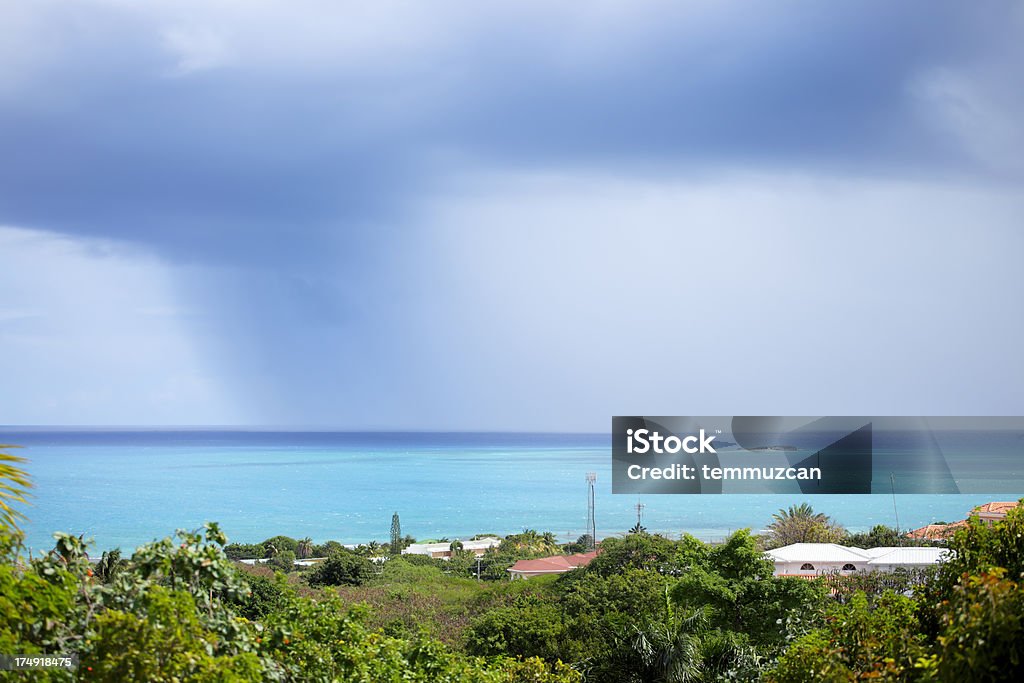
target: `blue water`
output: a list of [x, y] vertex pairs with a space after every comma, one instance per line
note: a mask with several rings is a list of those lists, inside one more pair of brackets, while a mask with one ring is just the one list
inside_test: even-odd
[[[636, 496], [611, 495], [610, 437], [603, 435], [513, 434], [368, 434], [304, 432], [152, 431], [28, 431], [0, 430], [0, 443], [20, 444], [35, 486], [25, 525], [27, 545], [35, 550], [52, 548], [52, 532], [59, 530], [86, 535], [99, 550], [119, 547], [126, 551], [180, 528], [196, 528], [206, 520], [218, 521], [233, 541], [254, 542], [277, 534], [354, 543], [388, 539], [392, 513], [399, 512], [403, 531], [418, 538], [467, 536], [484, 532], [505, 534], [533, 528], [573, 539], [584, 532], [586, 521], [586, 472], [597, 472], [596, 515], [599, 538], [623, 532], [636, 522]], [[718, 539], [739, 528], [763, 529], [777, 509], [805, 500], [854, 532], [879, 523], [896, 525], [892, 496], [786, 495], [653, 495], [643, 497], [643, 523], [649, 530], [677, 534], [685, 531], [707, 540]], [[1013, 500], [1020, 495], [902, 495], [895, 497], [901, 528], [913, 528], [932, 522], [961, 520], [973, 506], [992, 500]]]

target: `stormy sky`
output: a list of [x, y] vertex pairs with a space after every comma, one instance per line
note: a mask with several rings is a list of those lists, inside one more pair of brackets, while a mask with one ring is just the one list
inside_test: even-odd
[[1019, 3], [905, 2], [568, 2], [432, 3], [232, 0], [0, 2], [0, 417], [0, 424], [245, 425], [371, 429], [606, 431], [613, 414], [1024, 414], [1024, 130], [1024, 10]]

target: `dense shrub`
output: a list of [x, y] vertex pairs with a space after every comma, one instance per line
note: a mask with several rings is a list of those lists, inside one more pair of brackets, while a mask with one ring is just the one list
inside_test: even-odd
[[[166, 539], [141, 547], [106, 584], [94, 576], [81, 539], [58, 533], [54, 552], [29, 562], [17, 556], [20, 535], [0, 527], [0, 652], [78, 654], [81, 679], [104, 681], [335, 681], [367, 683], [373, 681], [447, 681], [451, 683], [575, 683], [580, 676], [567, 667], [538, 660], [484, 659], [457, 654], [425, 636], [393, 637], [365, 625], [365, 610], [351, 608], [330, 592], [317, 601], [297, 596], [282, 577], [243, 577], [223, 551], [225, 540], [217, 525], [208, 525], [202, 534], [180, 531], [176, 540]], [[77, 677], [69, 671], [34, 672], [33, 680], [65, 681]]]
[[351, 585], [360, 586], [374, 576], [375, 570], [373, 563], [367, 559], [349, 551], [340, 551], [332, 555], [327, 559], [315, 565], [310, 572], [308, 578], [308, 584], [315, 587], [328, 586]]

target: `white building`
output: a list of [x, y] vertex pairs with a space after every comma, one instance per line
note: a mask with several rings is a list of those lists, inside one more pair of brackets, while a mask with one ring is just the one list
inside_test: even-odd
[[877, 547], [863, 551], [871, 555], [871, 559], [867, 563], [869, 570], [890, 571], [900, 567], [910, 569], [921, 568], [937, 564], [947, 558], [951, 552], [945, 548], [925, 547]]
[[[403, 550], [401, 554], [412, 554], [428, 556], [434, 558], [449, 559], [451, 555], [451, 542], [440, 542], [438, 543], [422, 543], [412, 544]], [[478, 556], [482, 556], [488, 549], [496, 547], [501, 544], [501, 539], [494, 537], [485, 537], [480, 539], [473, 540], [459, 541], [462, 545], [464, 551], [472, 552]]]
[[921, 568], [939, 563], [950, 552], [942, 548], [918, 547], [880, 547], [868, 549], [855, 548], [829, 543], [796, 543], [766, 552], [775, 565], [774, 576], [811, 576], [835, 572], [850, 573], [857, 571], [891, 571], [899, 567], [908, 568]]

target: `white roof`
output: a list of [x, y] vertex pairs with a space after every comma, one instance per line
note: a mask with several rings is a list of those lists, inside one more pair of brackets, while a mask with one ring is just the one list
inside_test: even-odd
[[869, 555], [862, 549], [843, 546], [831, 543], [796, 543], [766, 552], [775, 562], [840, 562], [844, 563], [853, 562], [864, 562], [870, 559]]
[[927, 565], [936, 564], [945, 559], [951, 553], [947, 549], [930, 547], [883, 547], [870, 549], [873, 553], [879, 550], [867, 564], [871, 565]]
[[[436, 543], [428, 543], [412, 544], [403, 550], [403, 554], [430, 554], [438, 552], [445, 552], [450, 550], [451, 542], [440, 542]], [[462, 543], [463, 549], [468, 551], [485, 549], [498, 546], [501, 542], [501, 539], [494, 537], [485, 537], [480, 539], [460, 541]]]
[[769, 551], [765, 553], [775, 562], [844, 563], [865, 563], [870, 566], [885, 565], [928, 565], [935, 564], [945, 559], [950, 551], [943, 548], [927, 547], [879, 547], [868, 549], [848, 547], [830, 543], [796, 543]]

